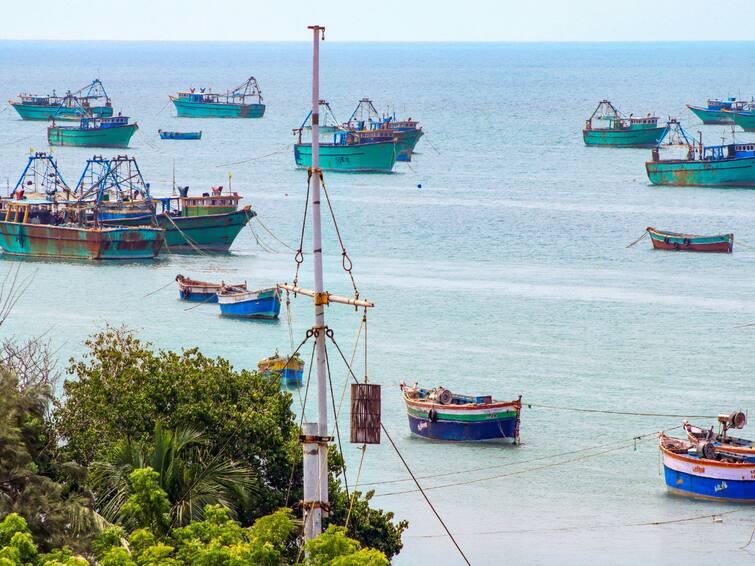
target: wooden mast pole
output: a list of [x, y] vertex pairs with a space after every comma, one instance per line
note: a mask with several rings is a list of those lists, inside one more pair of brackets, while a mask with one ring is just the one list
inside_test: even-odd
[[311, 137], [311, 169], [313, 244], [315, 324], [314, 329], [315, 333], [318, 421], [316, 432], [313, 423], [308, 423], [303, 426], [304, 454], [304, 531], [305, 541], [314, 538], [322, 532], [323, 509], [328, 510], [328, 480], [327, 457], [328, 442], [327, 405], [327, 377], [325, 351], [325, 326], [324, 307], [327, 302], [327, 295], [324, 291], [322, 253], [319, 154], [319, 40], [324, 37], [325, 28], [316, 25], [307, 27], [313, 32], [313, 59]]

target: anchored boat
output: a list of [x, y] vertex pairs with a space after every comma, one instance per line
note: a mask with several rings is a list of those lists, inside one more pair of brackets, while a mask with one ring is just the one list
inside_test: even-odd
[[686, 420], [683, 425], [689, 441], [695, 444], [711, 442], [716, 452], [735, 454], [755, 459], [755, 442], [746, 439], [729, 436], [728, 431], [732, 429], [742, 429], [746, 425], [747, 419], [745, 413], [739, 411], [730, 413], [718, 415], [719, 433], [714, 433], [712, 425], [708, 430], [689, 424]]
[[[179, 297], [183, 300], [199, 302], [218, 303], [217, 295], [220, 290], [227, 285], [223, 282], [219, 283], [215, 283], [191, 279], [178, 273], [176, 280], [179, 290]], [[246, 282], [240, 284], [230, 285], [229, 287], [242, 290], [247, 290]]]
[[646, 172], [651, 183], [655, 185], [730, 187], [755, 187], [755, 144], [751, 143], [738, 144], [734, 143], [712, 146], [703, 146], [701, 133], [699, 140], [691, 139], [676, 120], [670, 120], [664, 137], [668, 138], [668, 145], [680, 144], [686, 148], [686, 158], [674, 159], [660, 159], [659, 149], [663, 145], [663, 140], [652, 152], [651, 161], [646, 162]]
[[[55, 116], [58, 121], [67, 120], [77, 120], [83, 116], [90, 115], [96, 117], [109, 117], [113, 115], [112, 103], [101, 82], [96, 78], [93, 82], [73, 93], [69, 92], [63, 97], [57, 96], [54, 90], [52, 95], [19, 94], [19, 100], [9, 102], [23, 120], [48, 120]], [[74, 100], [78, 101], [77, 105]]]
[[274, 356], [258, 361], [258, 369], [260, 373], [267, 374], [278, 374], [282, 385], [292, 387], [297, 387], [302, 386], [304, 362], [296, 353], [294, 357], [281, 357], [276, 350]]
[[202, 135], [202, 131], [194, 132], [182, 132], [168, 131], [158, 130], [159, 135], [161, 139], [166, 140], [197, 140], [201, 139]]
[[266, 108], [256, 79], [252, 76], [239, 86], [224, 93], [213, 93], [206, 89], [197, 90], [193, 88], [188, 91], [178, 92], [176, 96], [169, 96], [175, 107], [178, 117], [211, 118], [262, 118]]
[[519, 434], [521, 399], [506, 402], [494, 401], [490, 395], [476, 396], [456, 394], [442, 387], [427, 389], [408, 386], [402, 382], [401, 389], [405, 401], [411, 433], [426, 438], [449, 441], [476, 441], [509, 439], [519, 444]]
[[663, 461], [665, 483], [670, 493], [698, 499], [747, 503], [755, 503], [755, 459], [731, 453], [718, 451], [712, 443], [708, 442], [695, 443], [680, 439], [673, 438], [660, 433], [660, 449]]
[[380, 141], [388, 141], [395, 140], [396, 144], [397, 161], [409, 162], [419, 140], [424, 134], [423, 130], [419, 123], [410, 117], [406, 120], [397, 120], [395, 114], [379, 114], [372, 101], [368, 98], [361, 98], [346, 124], [345, 128], [358, 133], [363, 140]]
[[129, 123], [129, 118], [121, 115], [104, 118], [97, 118], [90, 115], [80, 118], [78, 126], [67, 126], [57, 125], [54, 117], [52, 124], [47, 128], [48, 138], [48, 143], [53, 146], [98, 147], [127, 148], [131, 138], [138, 128], [137, 123]]
[[[333, 135], [333, 141], [329, 143], [319, 142], [319, 160], [321, 169], [346, 172], [391, 172], [395, 164], [397, 156], [397, 151], [395, 138], [388, 141], [370, 141], [363, 139], [359, 133], [336, 131]], [[294, 154], [295, 162], [298, 167], [307, 168], [311, 167], [312, 156], [311, 143], [302, 143], [301, 130], [294, 130], [299, 136], [298, 141], [294, 146]]]
[[671, 232], [658, 230], [649, 226], [646, 230], [650, 237], [654, 249], [678, 251], [725, 253], [731, 253], [733, 249], [733, 245], [734, 241], [733, 234], [701, 235]]
[[245, 289], [230, 287], [221, 288], [218, 292], [218, 301], [221, 315], [229, 317], [264, 319], [277, 319], [279, 315], [281, 306], [278, 287], [265, 288], [250, 291]]
[[751, 110], [745, 111], [734, 111], [730, 112], [730, 116], [735, 124], [747, 132], [755, 132], [755, 111]]
[[733, 97], [730, 97], [724, 100], [718, 99], [708, 99], [706, 106], [686, 105], [704, 124], [730, 124], [734, 123], [732, 112], [746, 111], [750, 109], [751, 103], [744, 101], [740, 101]]
[[157, 257], [164, 241], [165, 230], [150, 226], [103, 226], [100, 219], [102, 198], [77, 198], [62, 178], [52, 157], [40, 151], [31, 156], [9, 199], [2, 199], [0, 213], [0, 246], [5, 254], [25, 256], [70, 259], [113, 260], [153, 259]]
[[[588, 119], [583, 130], [583, 139], [585, 144], [589, 146], [632, 147], [655, 147], [661, 139], [665, 130], [665, 126], [658, 126], [658, 118], [650, 115], [644, 117], [624, 116], [607, 100], [602, 100]], [[596, 127], [595, 122], [600, 120], [608, 122], [606, 127]]]

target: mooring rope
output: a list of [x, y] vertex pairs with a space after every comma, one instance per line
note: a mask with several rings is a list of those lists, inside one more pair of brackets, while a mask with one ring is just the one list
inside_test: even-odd
[[628, 245], [624, 247], [626, 248], [631, 248], [642, 240], [648, 235], [648, 231], [646, 229], [641, 236], [631, 243]]
[[609, 414], [620, 415], [650, 417], [675, 418], [694, 418], [717, 419], [717, 415], [674, 414], [621, 411], [598, 409], [592, 409], [560, 406], [532, 403], [524, 401], [522, 405], [528, 408], [539, 408], [589, 413]]
[[227, 163], [215, 165], [216, 168], [243, 164], [267, 158], [277, 154], [282, 153], [287, 150], [291, 148], [293, 144], [287, 144], [287, 145], [271, 153], [259, 156], [252, 157], [247, 159], [234, 162]]
[[285, 242], [275, 235], [261, 220], [257, 214], [256, 216], [252, 218], [257, 220], [261, 227], [277, 241], [291, 251], [296, 252], [297, 250], [290, 246]]
[[164, 289], [174, 283], [175, 283], [175, 279], [171, 280], [171, 281], [157, 289], [149, 293], [145, 294], [142, 298], [145, 298], [150, 296]]

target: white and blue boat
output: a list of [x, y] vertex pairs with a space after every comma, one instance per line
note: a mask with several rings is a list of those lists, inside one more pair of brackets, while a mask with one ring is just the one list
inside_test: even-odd
[[224, 287], [218, 291], [218, 301], [221, 315], [231, 317], [269, 319], [278, 319], [281, 307], [279, 292], [277, 287], [266, 288], [249, 291], [231, 287]]
[[660, 450], [663, 458], [664, 476], [668, 491], [673, 494], [697, 499], [755, 504], [755, 458], [723, 450], [712, 442], [704, 442], [694, 443], [660, 434]]
[[188, 301], [198, 302], [217, 303], [218, 301], [217, 295], [220, 290], [225, 287], [246, 291], [246, 283], [229, 286], [222, 282], [217, 283], [195, 280], [178, 274], [175, 279], [178, 285], [180, 299]]
[[416, 386], [412, 387], [402, 383], [401, 388], [405, 403], [411, 432], [422, 437], [436, 440], [465, 442], [510, 440], [519, 445], [519, 435], [521, 404], [521, 397], [512, 401], [494, 401], [490, 395], [472, 396], [456, 394], [442, 387], [424, 389]]

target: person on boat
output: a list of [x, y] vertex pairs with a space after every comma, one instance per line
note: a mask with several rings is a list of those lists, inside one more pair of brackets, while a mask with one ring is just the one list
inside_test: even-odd
[[220, 196], [222, 193], [223, 187], [221, 186], [214, 186], [212, 187], [211, 188], [213, 197], [214, 196]]

